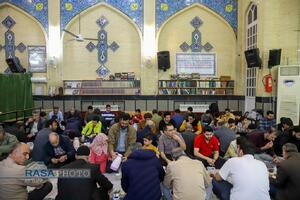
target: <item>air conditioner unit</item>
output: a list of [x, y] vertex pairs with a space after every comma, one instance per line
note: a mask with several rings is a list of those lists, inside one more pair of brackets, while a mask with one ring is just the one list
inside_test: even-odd
[[31, 77], [31, 82], [34, 83], [47, 83], [47, 78], [45, 77]]
[[299, 124], [300, 102], [300, 66], [296, 65], [292, 65], [294, 66], [280, 66], [278, 69], [278, 77], [277, 100], [277, 123], [279, 123], [281, 117], [287, 117], [291, 118], [295, 126]]

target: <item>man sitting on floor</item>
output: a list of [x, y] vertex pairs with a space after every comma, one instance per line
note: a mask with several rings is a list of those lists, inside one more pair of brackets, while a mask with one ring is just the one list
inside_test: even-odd
[[283, 152], [283, 156], [285, 160], [281, 161], [278, 168], [276, 178], [271, 178], [270, 181], [272, 186], [275, 186], [276, 190], [276, 200], [299, 200], [300, 198], [300, 167], [299, 169], [300, 163], [300, 155], [298, 152], [296, 145], [290, 143], [286, 143], [282, 148]]
[[206, 195], [206, 188], [211, 184], [211, 180], [204, 166], [200, 161], [192, 159], [185, 155], [183, 150], [181, 148], [177, 148], [172, 150], [172, 156], [175, 161], [176, 162], [172, 162], [167, 166], [166, 175], [164, 179], [164, 186], [173, 190], [173, 200], [204, 200]]
[[2, 126], [0, 126], [0, 160], [2, 160], [7, 157], [9, 152], [10, 152], [12, 148], [18, 141], [16, 137], [17, 136], [15, 136], [11, 134], [6, 132]]
[[[30, 149], [28, 145], [24, 143], [16, 143], [13, 147], [8, 157], [0, 163], [0, 174], [1, 178], [0, 185], [0, 199], [12, 200], [41, 200], [45, 197], [51, 192], [52, 188], [52, 184], [44, 179], [31, 179], [11, 178], [14, 177], [25, 177], [25, 163], [29, 158]], [[35, 187], [36, 189], [28, 193], [26, 186]], [[10, 178], [6, 179], [5, 176]]]
[[254, 133], [248, 136], [249, 141], [253, 143], [256, 148], [256, 151], [255, 158], [264, 161], [272, 161], [273, 159], [274, 153], [274, 149], [273, 147], [274, 143], [273, 143], [277, 136], [276, 129], [274, 128], [272, 128], [268, 131], [266, 131], [263, 133], [260, 132]]
[[122, 166], [122, 176], [121, 183], [123, 190], [127, 193], [124, 200], [160, 200], [161, 196], [160, 182], [162, 182], [164, 177], [165, 173], [160, 161], [156, 156], [154, 151], [142, 149], [142, 145], [139, 142], [131, 146], [132, 149], [127, 161], [125, 161]]
[[237, 140], [238, 152], [238, 157], [229, 159], [223, 166], [215, 175], [215, 179], [213, 179], [213, 190], [216, 195], [222, 200], [255, 200], [253, 199], [262, 200], [270, 200], [269, 191], [269, 174], [266, 165], [262, 162], [258, 160], [254, 159], [255, 146], [244, 138], [240, 140]]
[[179, 147], [180, 147], [184, 150], [186, 150], [186, 145], [183, 138], [182, 138], [181, 134], [177, 132], [173, 124], [170, 123], [166, 125], [164, 129], [164, 134], [159, 138], [158, 149], [160, 153], [162, 159], [163, 165], [167, 165], [172, 159], [171, 154], [173, 149]]
[[[109, 200], [109, 192], [113, 189], [113, 185], [99, 170], [99, 165], [92, 164], [88, 163], [90, 151], [87, 146], [82, 146], [78, 148], [76, 155], [76, 160], [62, 167], [62, 169], [66, 169], [89, 170], [90, 174], [90, 178], [80, 178], [72, 179], [74, 178], [68, 179], [64, 178], [58, 179], [58, 192], [55, 200], [101, 200]], [[100, 188], [97, 187], [98, 184]]]
[[47, 144], [45, 145], [46, 155], [44, 162], [50, 168], [57, 168], [62, 166], [65, 164], [70, 162], [74, 160], [75, 154], [75, 150], [72, 143], [70, 141], [67, 137], [58, 134], [54, 132], [52, 132], [49, 136], [49, 140]]
[[219, 169], [222, 165], [225, 162], [220, 158], [219, 157], [219, 145], [220, 145], [218, 140], [215, 135], [214, 137], [213, 130], [210, 126], [206, 126], [203, 134], [198, 135], [195, 139], [194, 144], [194, 155], [202, 161], [205, 167], [210, 166], [214, 166]]

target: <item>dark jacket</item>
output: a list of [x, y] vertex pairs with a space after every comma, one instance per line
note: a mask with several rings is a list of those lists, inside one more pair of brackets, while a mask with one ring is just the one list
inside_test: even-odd
[[[66, 136], [59, 135], [59, 146], [67, 153], [64, 155], [67, 155], [67, 161], [69, 162], [73, 160], [74, 160], [76, 151], [75, 150], [72, 143], [71, 142]], [[50, 163], [52, 158], [55, 158], [54, 148], [49, 141], [48, 141], [45, 146], [44, 148], [45, 148], [46, 155], [44, 159], [44, 163], [47, 165]]]
[[153, 145], [157, 147], [158, 144], [157, 143], [158, 139], [156, 134], [153, 134], [150, 126], [148, 125], [146, 125], [145, 128], [137, 131], [137, 137], [136, 142], [138, 142], [142, 144], [143, 146], [144, 144], [144, 143], [143, 139], [146, 134], [151, 133], [153, 138], [152, 143]]
[[127, 193], [124, 200], [160, 200], [161, 196], [160, 183], [163, 180], [165, 172], [159, 160], [155, 155], [154, 151], [148, 150], [136, 150], [129, 156], [127, 161], [123, 163], [122, 168], [122, 174], [121, 185], [123, 190]]
[[80, 159], [67, 164], [60, 169], [90, 169], [90, 178], [83, 178], [79, 179], [75, 178], [65, 179], [67, 178], [58, 179], [57, 188], [58, 192], [55, 200], [92, 200], [92, 197], [97, 188], [97, 182], [104, 193], [108, 194], [108, 191], [112, 189], [113, 185], [99, 170], [99, 165], [96, 165], [88, 163], [84, 160]]
[[300, 153], [290, 153], [290, 157], [286, 160], [281, 162], [280, 164], [277, 173], [277, 178], [275, 179], [271, 179], [271, 183], [275, 185], [278, 189], [277, 193], [276, 194], [276, 199], [279, 200], [299, 200], [300, 198], [300, 167], [299, 169], [300, 163]]
[[45, 128], [38, 132], [38, 133], [34, 141], [34, 147], [31, 153], [31, 154], [33, 161], [44, 161], [44, 159], [46, 156], [45, 148], [44, 147], [49, 140], [49, 135], [52, 131], [52, 130], [48, 128]]
[[68, 117], [70, 118], [66, 118], [65, 123], [66, 121], [65, 131], [63, 132], [73, 131], [75, 132], [75, 136], [78, 137], [82, 136], [81, 135], [82, 127], [82, 119], [78, 117]]
[[[30, 132], [33, 126], [34, 122], [31, 122], [29, 123], [25, 126], [26, 134], [30, 134]], [[45, 124], [41, 119], [38, 121], [37, 127], [38, 131], [42, 130], [44, 128]]]

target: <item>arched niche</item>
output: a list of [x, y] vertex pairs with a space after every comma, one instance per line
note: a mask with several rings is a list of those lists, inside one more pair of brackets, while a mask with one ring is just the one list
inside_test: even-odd
[[[108, 60], [105, 66], [110, 70], [110, 74], [121, 72], [135, 72], [136, 76], [140, 78], [141, 58], [141, 41], [142, 37], [139, 29], [135, 23], [127, 16], [113, 7], [105, 3], [100, 3], [91, 7], [80, 13], [81, 23], [81, 33], [84, 37], [93, 38], [97, 38], [98, 32], [101, 28], [95, 23], [102, 15], [109, 21], [108, 25], [104, 28], [108, 34], [108, 44], [110, 44], [114, 41], [120, 46], [114, 53], [110, 48], [108, 51]], [[63, 79], [68, 80], [72, 79], [79, 80], [86, 80], [98, 78], [96, 71], [100, 65], [98, 62], [98, 53], [96, 48], [90, 53], [86, 48], [86, 46], [90, 41], [79, 42], [75, 41], [68, 41], [74, 38], [68, 34], [64, 32], [62, 33], [63, 51]], [[78, 32], [79, 17], [77, 15], [67, 24], [65, 29], [77, 34]], [[96, 45], [97, 45], [97, 41], [91, 41]]]
[[[5, 44], [5, 40], [4, 33], [8, 30], [4, 25], [3, 27], [2, 21], [8, 16], [12, 17], [16, 23], [11, 29], [15, 35], [15, 46], [22, 42], [26, 46], [46, 46], [47, 35], [43, 27], [38, 20], [23, 10], [19, 8], [14, 5], [5, 2], [5, 3], [0, 4], [0, 43], [3, 47]], [[27, 49], [21, 53], [16, 49], [15, 54], [18, 58], [19, 56], [20, 61], [24, 68], [28, 69], [28, 53]], [[5, 59], [5, 49], [3, 48], [0, 52], [0, 73], [4, 72], [7, 66]]]
[[[224, 75], [230, 75], [233, 80], [235, 77], [235, 71], [236, 45], [237, 41], [235, 33], [230, 24], [222, 17], [207, 7], [200, 4], [194, 4], [176, 13], [163, 23], [157, 34], [157, 43], [158, 51], [162, 51], [166, 50], [170, 51], [171, 68], [166, 72], [160, 71], [159, 74], [160, 79], [169, 79], [171, 74], [176, 74], [176, 61], [175, 54], [182, 51], [179, 46], [184, 42], [187, 42], [190, 46], [192, 37], [192, 32], [195, 30], [190, 23], [195, 16], [198, 16], [203, 22], [199, 29], [202, 36], [202, 46], [208, 41], [214, 48], [209, 52], [215, 52], [217, 56], [217, 76]], [[191, 53], [191, 50], [187, 51]]]

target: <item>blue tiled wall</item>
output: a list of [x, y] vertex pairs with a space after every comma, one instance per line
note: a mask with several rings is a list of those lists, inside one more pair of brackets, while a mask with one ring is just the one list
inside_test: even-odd
[[16, 6], [16, 7], [20, 8], [37, 19], [42, 25], [47, 33], [48, 29], [48, 0], [0, 0], [0, 4], [6, 2]]
[[98, 3], [103, 2], [104, 2], [110, 5], [119, 10], [125, 14], [135, 22], [140, 29], [141, 30], [143, 30], [143, 10], [144, 6], [143, 4], [143, 0], [61, 0], [61, 29], [63, 29], [73, 17], [82, 11]]
[[193, 4], [198, 3], [203, 5], [209, 8], [224, 18], [232, 27], [235, 32], [236, 32], [237, 28], [237, 0], [156, 0], [156, 25], [157, 31], [165, 21], [170, 17], [179, 11]]

